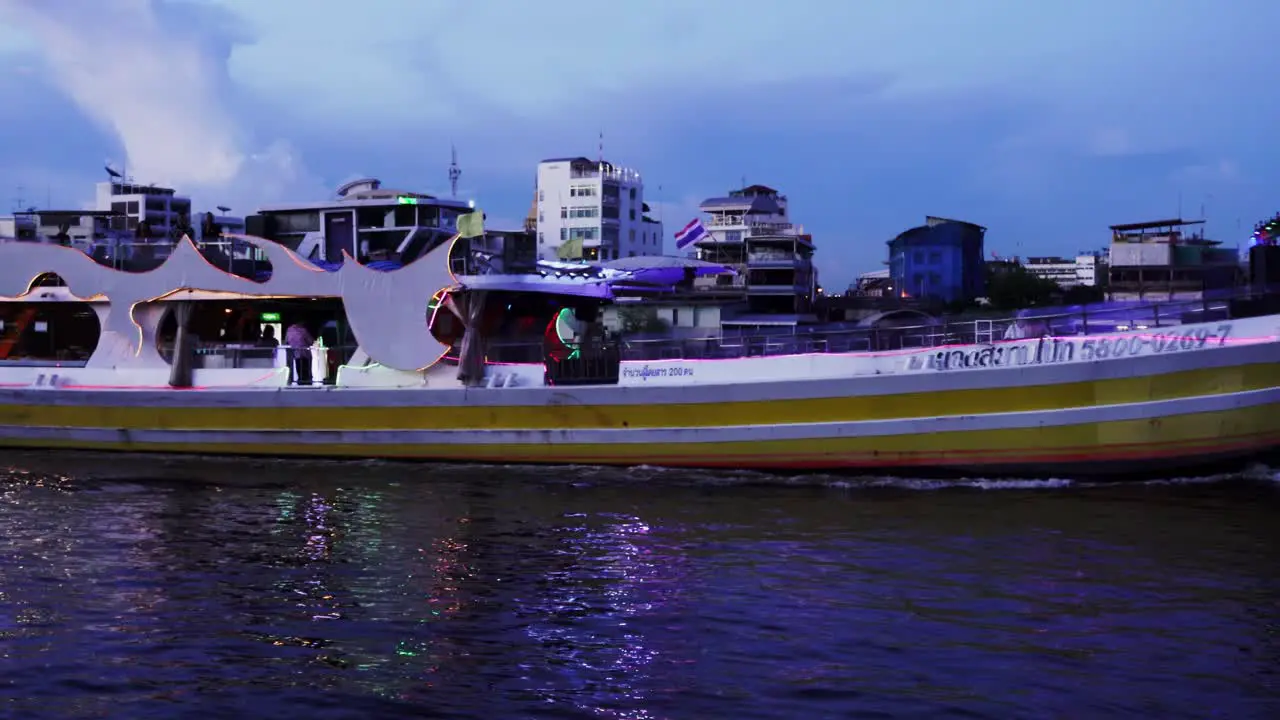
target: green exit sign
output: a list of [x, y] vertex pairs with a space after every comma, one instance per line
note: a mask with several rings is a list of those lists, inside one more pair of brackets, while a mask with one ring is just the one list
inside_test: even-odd
[[265, 312], [260, 315], [261, 322], [270, 323], [278, 322], [282, 319], [279, 313], [271, 312]]
[[397, 203], [399, 204], [414, 205], [418, 204], [418, 198], [414, 197], [404, 196], [397, 196]]

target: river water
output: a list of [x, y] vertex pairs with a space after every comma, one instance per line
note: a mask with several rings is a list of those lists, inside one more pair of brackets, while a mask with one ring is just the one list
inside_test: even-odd
[[1211, 480], [1100, 486], [1059, 483], [937, 483], [677, 472], [238, 461], [8, 453], [0, 457], [0, 716], [7, 718], [729, 718], [958, 717], [974, 718], [1280, 718], [1280, 478], [1271, 469]]

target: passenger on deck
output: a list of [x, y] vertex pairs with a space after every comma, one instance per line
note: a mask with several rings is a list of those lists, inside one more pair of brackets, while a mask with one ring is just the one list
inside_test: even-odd
[[1017, 340], [1043, 337], [1050, 334], [1049, 328], [1043, 317], [1034, 317], [1031, 310], [1023, 309], [1016, 314], [1014, 322], [1007, 327], [1003, 336], [1003, 340]]
[[261, 337], [258, 341], [259, 346], [273, 348], [278, 347], [279, 341], [275, 336], [275, 330], [273, 326], [268, 325], [263, 328]]
[[286, 329], [285, 341], [288, 348], [289, 362], [292, 373], [292, 382], [300, 386], [310, 386], [312, 382], [310, 346], [314, 343], [314, 339], [304, 324], [300, 321], [296, 321]]

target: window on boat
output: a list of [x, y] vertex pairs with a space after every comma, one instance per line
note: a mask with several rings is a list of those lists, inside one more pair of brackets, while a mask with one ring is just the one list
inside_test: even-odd
[[84, 365], [98, 345], [101, 329], [98, 315], [88, 302], [0, 303], [0, 364], [24, 366]]
[[[311, 336], [324, 346], [328, 371], [325, 379], [330, 382], [335, 378], [338, 366], [349, 362], [358, 345], [348, 323], [341, 299], [206, 301], [193, 303], [189, 329], [192, 336], [196, 368], [278, 368], [285, 359], [279, 348], [284, 341], [286, 328], [300, 321]], [[177, 325], [171, 306], [167, 307], [157, 329], [156, 350], [166, 362], [172, 363]]]

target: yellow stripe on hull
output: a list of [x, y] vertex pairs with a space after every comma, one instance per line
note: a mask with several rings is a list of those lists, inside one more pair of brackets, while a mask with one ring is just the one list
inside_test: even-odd
[[[637, 403], [605, 405], [580, 404], [510, 405], [430, 405], [434, 390], [405, 391], [422, 393], [423, 405], [394, 407], [284, 406], [275, 404], [280, 393], [262, 390], [256, 405], [192, 407], [78, 404], [0, 405], [0, 426], [34, 426], [80, 428], [238, 430], [356, 430], [363, 429], [436, 430], [476, 429], [549, 430], [685, 427], [693, 428], [902, 419], [1054, 410], [1185, 398], [1275, 387], [1280, 380], [1280, 364], [1266, 363], [1232, 367], [1199, 369], [1156, 375], [1041, 385], [822, 398], [692, 403], [647, 403], [642, 400], [647, 389], [634, 389]], [[443, 448], [451, 456], [471, 453], [472, 449]], [[594, 388], [577, 389], [581, 396], [589, 397]], [[555, 392], [538, 388], [519, 392]], [[218, 391], [190, 391], [212, 396]], [[718, 392], [733, 393], [723, 385]]]
[[349, 458], [394, 458], [486, 462], [631, 465], [652, 464], [679, 467], [718, 467], [812, 469], [993, 467], [1008, 466], [1058, 468], [1067, 473], [1073, 465], [1188, 460], [1217, 455], [1245, 455], [1270, 450], [1280, 445], [1280, 402], [1222, 411], [1176, 415], [1163, 418], [1010, 429], [772, 441], [659, 444], [619, 443], [581, 444], [541, 443], [359, 444], [160, 442], [83, 442], [72, 440], [30, 440], [0, 439], [0, 445], [9, 446], [215, 454]]

